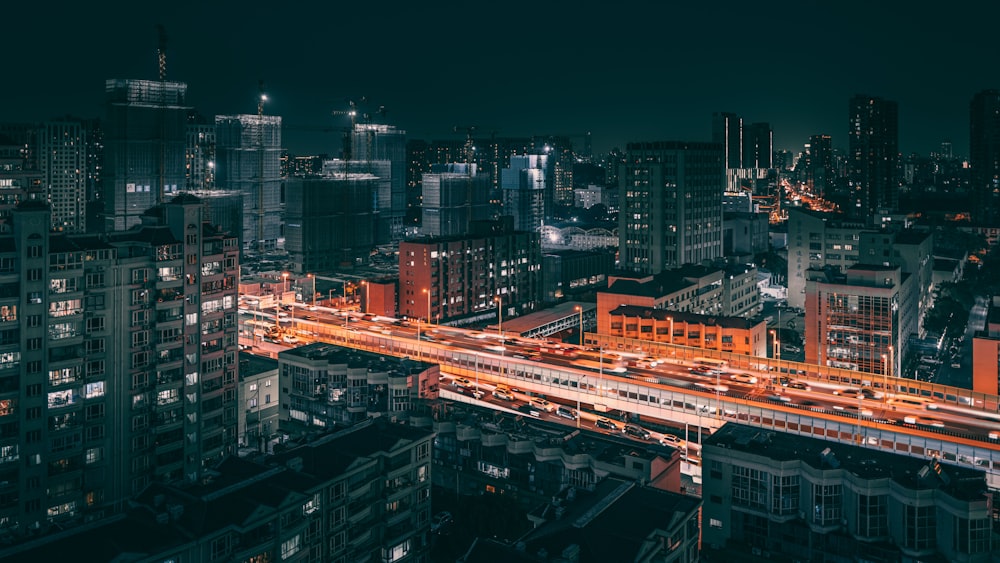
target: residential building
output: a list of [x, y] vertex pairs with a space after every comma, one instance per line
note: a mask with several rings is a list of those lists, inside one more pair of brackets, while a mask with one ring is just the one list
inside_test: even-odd
[[46, 200], [46, 193], [44, 175], [41, 171], [31, 168], [30, 160], [25, 157], [26, 145], [10, 137], [0, 136], [0, 233], [10, 233], [12, 229], [11, 219], [14, 210], [20, 202], [32, 200]]
[[431, 465], [430, 446], [433, 434], [426, 430], [382, 421], [373, 420], [289, 449], [263, 463], [232, 457], [212, 468], [211, 476], [195, 486], [153, 485], [130, 503], [128, 514], [88, 527], [85, 531], [34, 544], [25, 549], [8, 549], [0, 554], [8, 562], [56, 561], [69, 559], [167, 561], [425, 561], [429, 551]]
[[397, 317], [397, 306], [398, 276], [367, 279], [362, 284], [363, 299], [361, 303], [363, 312], [388, 317]]
[[508, 167], [501, 170], [500, 185], [503, 196], [503, 214], [514, 217], [514, 230], [539, 233], [547, 215], [546, 198], [550, 190], [552, 171], [548, 155], [542, 154], [510, 156]]
[[626, 305], [715, 316], [723, 314], [723, 277], [724, 273], [722, 269], [699, 266], [689, 266], [679, 269], [664, 271], [654, 276], [636, 277], [629, 277], [625, 274], [618, 273], [608, 276], [608, 289], [597, 292], [597, 333], [602, 334], [610, 334], [610, 312], [620, 306]]
[[860, 235], [865, 228], [863, 221], [849, 220], [840, 215], [814, 212], [798, 208], [788, 208], [788, 295], [787, 302], [788, 306], [801, 309], [805, 307], [806, 270], [829, 267], [841, 272], [861, 260]]
[[491, 181], [487, 174], [477, 174], [477, 166], [473, 164], [433, 164], [430, 173], [424, 173], [422, 182], [423, 188], [421, 234], [429, 236], [454, 236], [467, 234], [473, 221], [487, 220], [492, 218], [493, 207], [490, 202]]
[[612, 248], [617, 251], [619, 244], [617, 224], [607, 223], [593, 224], [574, 222], [551, 225], [544, 225], [541, 230], [541, 245], [547, 250], [567, 249], [572, 250], [591, 250]]
[[722, 293], [722, 316], [739, 317], [751, 318], [757, 315], [761, 309], [758, 269], [752, 264], [730, 264], [725, 267], [722, 280], [723, 284]]
[[768, 215], [764, 213], [736, 212], [726, 212], [724, 216], [723, 230], [724, 256], [746, 256], [753, 257], [766, 252], [770, 249], [769, 227]]
[[877, 97], [857, 95], [849, 100], [849, 171], [850, 189], [849, 208], [845, 210], [851, 217], [868, 222], [879, 210], [894, 210], [898, 208], [899, 184], [897, 169], [899, 164], [898, 135], [898, 106], [896, 102]]
[[543, 298], [545, 302], [556, 302], [572, 296], [589, 292], [606, 285], [608, 275], [614, 271], [614, 253], [608, 250], [581, 251], [577, 250], [561, 250], [542, 254], [542, 265]]
[[67, 119], [42, 123], [37, 136], [39, 168], [42, 174], [47, 199], [51, 207], [52, 213], [53, 229], [70, 233], [86, 233], [86, 216], [88, 157], [87, 129], [82, 120]]
[[282, 351], [278, 355], [281, 388], [289, 391], [282, 398], [280, 418], [282, 429], [288, 431], [296, 429], [328, 429], [356, 424], [376, 416], [385, 416], [397, 420], [408, 420], [417, 408], [418, 400], [437, 399], [439, 383], [439, 366], [406, 358], [401, 359], [317, 342]]
[[283, 179], [280, 175], [281, 135], [281, 117], [261, 114], [240, 114], [236, 115], [216, 115], [215, 120], [216, 149], [215, 184], [218, 190], [241, 194], [243, 203], [242, 230], [239, 234], [241, 247], [244, 252], [259, 252], [276, 249], [283, 235], [282, 212], [282, 197]]
[[970, 138], [970, 186], [973, 199], [973, 215], [976, 223], [990, 225], [996, 224], [1000, 216], [1000, 90], [990, 89], [976, 93], [970, 103], [970, 120], [969, 124]]
[[504, 317], [514, 316], [535, 310], [541, 304], [542, 274], [541, 252], [537, 232], [516, 231], [508, 217], [498, 221], [475, 222], [470, 235], [451, 237], [422, 237], [401, 242], [399, 249], [399, 313], [406, 317], [426, 319], [442, 322], [494, 317], [499, 303]]
[[619, 261], [622, 269], [642, 274], [655, 274], [667, 269], [721, 257], [723, 253], [722, 234], [722, 202], [724, 171], [720, 145], [707, 143], [665, 142], [628, 143], [626, 167], [621, 180], [619, 223], [620, 244]]
[[767, 357], [767, 329], [765, 321], [756, 322], [740, 317], [703, 315], [645, 307], [622, 305], [609, 313], [609, 331], [601, 334], [675, 345], [722, 351], [730, 353]]
[[845, 274], [832, 274], [828, 271], [812, 270], [808, 272], [805, 314], [805, 363], [848, 369], [875, 374], [901, 374], [900, 368], [908, 350], [908, 336], [916, 331], [917, 315], [917, 290], [914, 276], [903, 273], [898, 266], [858, 264], [847, 269]]
[[376, 189], [376, 177], [366, 173], [350, 173], [310, 177], [289, 178], [286, 185], [285, 230], [285, 247], [289, 254], [290, 268], [294, 273], [333, 271], [339, 268], [349, 268], [366, 260], [374, 247], [374, 219], [372, 209], [372, 199]]
[[210, 121], [203, 116], [193, 111], [188, 114], [186, 133], [185, 171], [186, 177], [185, 190], [196, 194], [215, 189], [216, 129], [214, 121]]
[[740, 560], [753, 557], [776, 560], [844, 560], [989, 562], [995, 552], [992, 540], [993, 515], [984, 472], [946, 463], [934, 457], [916, 457], [790, 433], [757, 428], [730, 422], [706, 439], [702, 449], [703, 483], [703, 543], [719, 559]]
[[806, 145], [804, 158], [807, 160], [802, 164], [806, 175], [803, 179], [814, 195], [821, 198], [828, 194], [833, 187], [836, 179], [836, 172], [834, 166], [832, 140], [831, 135], [819, 134], [810, 136], [810, 142]]
[[166, 202], [186, 186], [185, 160], [187, 117], [190, 108], [186, 103], [187, 84], [178, 82], [126, 79], [111, 79], [106, 81], [107, 116], [103, 125], [104, 137], [104, 168], [103, 172], [105, 231], [122, 231], [139, 223], [142, 215], [153, 206]]
[[987, 317], [984, 329], [975, 334], [972, 343], [972, 387], [973, 391], [995, 395], [1000, 393], [1000, 297], [993, 297], [987, 312]]
[[203, 221], [203, 205], [196, 197], [181, 195], [148, 211], [133, 230], [102, 235], [74, 235], [50, 232], [50, 207], [41, 201], [23, 201], [13, 213], [13, 233], [0, 240], [0, 283], [7, 287], [0, 302], [0, 402], [4, 431], [0, 443], [0, 499], [0, 534], [10, 542], [121, 511], [124, 501], [154, 482], [197, 482], [214, 463], [237, 450], [237, 292], [238, 250], [236, 239]]
[[238, 397], [238, 420], [237, 433], [241, 447], [254, 448], [261, 452], [266, 451], [266, 443], [278, 430], [280, 410], [279, 405], [282, 399], [279, 382], [278, 361], [270, 357], [243, 352], [239, 352], [239, 375]]

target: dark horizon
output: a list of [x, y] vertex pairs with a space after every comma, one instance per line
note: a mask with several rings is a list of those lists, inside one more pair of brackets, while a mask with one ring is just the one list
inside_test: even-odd
[[409, 139], [460, 139], [453, 126], [476, 125], [483, 135], [592, 134], [595, 154], [634, 140], [711, 140], [711, 113], [723, 111], [740, 114], [746, 123], [769, 122], [774, 130], [774, 148], [798, 152], [811, 134], [830, 134], [835, 148], [847, 146], [848, 99], [858, 93], [898, 101], [900, 152], [926, 154], [951, 140], [956, 155], [968, 155], [969, 102], [976, 92], [1000, 86], [991, 64], [1000, 49], [991, 39], [991, 24], [1000, 13], [996, 5], [981, 6], [973, 13], [910, 3], [904, 10], [858, 2], [828, 4], [780, 2], [766, 6], [732, 2], [703, 6], [636, 2], [612, 9], [598, 2], [509, 4], [497, 9], [449, 1], [425, 7], [391, 1], [370, 10], [359, 4], [327, 5], [306, 11], [280, 10], [259, 1], [232, 6], [173, 3], [170, 9], [112, 1], [98, 13], [91, 6], [62, 2], [42, 8], [20, 2], [8, 8], [6, 77], [6, 103], [0, 105], [0, 121], [40, 121], [68, 114], [103, 118], [104, 80], [111, 78], [156, 78], [157, 23], [167, 31], [167, 79], [188, 83], [188, 103], [205, 116], [256, 112], [257, 82], [263, 78], [270, 101], [264, 111], [284, 118], [284, 144], [293, 154], [337, 153], [346, 118], [329, 115], [366, 96], [374, 108], [386, 106], [386, 121], [407, 130]]

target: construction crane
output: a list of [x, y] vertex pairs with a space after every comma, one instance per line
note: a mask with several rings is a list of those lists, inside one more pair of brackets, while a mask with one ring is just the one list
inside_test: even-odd
[[[353, 156], [352, 151], [352, 137], [357, 119], [357, 104], [352, 100], [348, 100], [348, 110], [333, 110], [330, 115], [337, 116], [342, 116], [347, 115], [350, 119], [350, 127], [344, 136], [343, 145], [343, 155], [345, 162], [350, 161]], [[362, 97], [362, 103], [366, 99]]]

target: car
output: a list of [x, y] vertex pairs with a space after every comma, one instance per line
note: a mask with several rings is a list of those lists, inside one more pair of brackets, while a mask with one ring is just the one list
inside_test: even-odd
[[486, 395], [483, 391], [477, 388], [467, 388], [468, 394], [477, 400], [481, 399]]
[[532, 397], [529, 401], [530, 405], [546, 412], [551, 413], [555, 410], [555, 406], [551, 403], [543, 398], [537, 397]]
[[455, 521], [451, 513], [447, 511], [443, 511], [434, 515], [431, 522], [430, 529], [431, 533], [441, 533]]
[[808, 384], [798, 381], [793, 381], [788, 384], [789, 388], [808, 391], [812, 389]]
[[454, 385], [460, 387], [472, 387], [472, 382], [468, 379], [463, 377], [459, 377], [454, 379]]
[[644, 440], [650, 439], [651, 435], [649, 431], [637, 425], [631, 424], [626, 424], [623, 429], [624, 433], [637, 438]]
[[748, 374], [734, 373], [729, 377], [734, 381], [742, 383], [753, 384], [757, 384], [757, 378]]
[[682, 444], [682, 440], [676, 436], [671, 434], [664, 434], [662, 438], [660, 438], [659, 443], [664, 446], [678, 447]]
[[876, 391], [875, 389], [868, 387], [864, 387], [860, 389], [860, 394], [866, 399], [876, 399], [874, 400], [882, 399], [885, 395], [880, 391]]
[[527, 415], [538, 418], [541, 414], [538, 409], [529, 404], [525, 404], [518, 407], [518, 411]]
[[577, 411], [574, 409], [562, 406], [559, 406], [556, 411], [556, 414], [561, 417], [566, 418], [573, 420], [577, 419], [579, 415]]
[[598, 428], [608, 430], [613, 430], [617, 431], [619, 429], [617, 424], [611, 420], [604, 417], [599, 417], [595, 422], [595, 426]]
[[515, 397], [509, 389], [498, 386], [493, 392], [492, 395], [496, 398], [501, 400], [510, 401], [514, 401]]
[[960, 369], [962, 366], [963, 365], [959, 362], [954, 362], [950, 364], [950, 367], [954, 369]]
[[282, 341], [285, 343], [291, 344], [295, 344], [299, 342], [299, 338], [297, 336], [289, 334], [287, 334], [282, 337]]

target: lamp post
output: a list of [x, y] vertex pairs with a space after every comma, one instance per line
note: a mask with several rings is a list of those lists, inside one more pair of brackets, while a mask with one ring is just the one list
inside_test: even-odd
[[289, 272], [282, 272], [283, 282], [283, 290], [281, 298], [279, 301], [284, 301], [285, 294], [288, 290], [288, 286]]
[[669, 344], [672, 345], [674, 344], [674, 318], [671, 316], [668, 317], [669, 325]]
[[505, 343], [503, 335], [502, 326], [502, 296], [498, 296], [493, 299], [497, 303], [498, 315], [498, 332], [500, 336], [500, 341], [501, 355], [504, 356], [505, 354]]
[[367, 280], [363, 280], [359, 283], [364, 287], [364, 303], [365, 305], [363, 313], [369, 313], [369, 286]]
[[310, 301], [312, 306], [316, 306], [316, 279], [314, 275], [308, 272], [307, 276], [311, 281], [311, 297]]
[[330, 289], [328, 292], [328, 298], [329, 304], [332, 308], [333, 304], [333, 295], [334, 289]]
[[432, 324], [431, 319], [431, 293], [430, 289], [426, 288], [421, 291], [426, 294], [427, 299], [426, 308], [426, 317], [428, 325]]

